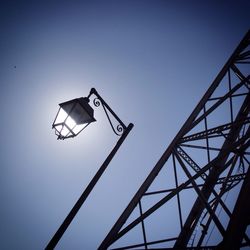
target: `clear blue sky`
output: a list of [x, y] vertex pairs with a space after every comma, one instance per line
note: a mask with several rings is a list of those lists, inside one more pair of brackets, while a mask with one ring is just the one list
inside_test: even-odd
[[126, 124], [134, 122], [134, 128], [89, 198], [58, 245], [58, 249], [96, 249], [179, 129], [238, 43], [250, 27], [250, 4], [249, 0], [220, 1], [134, 1], [0, 1], [0, 25], [1, 29], [0, 50], [0, 85], [1, 134], [0, 155], [1, 162], [0, 193], [1, 200], [0, 211], [0, 248], [4, 250], [27, 249], [43, 249], [46, 245], [98, 168], [118, 138], [113, 134], [101, 109], [96, 110], [95, 115], [97, 122], [91, 125], [76, 138], [59, 142], [51, 128], [52, 123], [58, 108], [58, 103], [89, 94], [90, 87], [95, 87], [106, 101]]

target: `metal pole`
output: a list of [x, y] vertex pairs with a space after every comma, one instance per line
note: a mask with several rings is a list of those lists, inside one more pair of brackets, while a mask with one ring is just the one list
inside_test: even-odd
[[47, 250], [52, 249], [54, 249], [68, 227], [85, 201], [104, 172], [113, 158], [116, 153], [123, 142], [133, 127], [133, 123], [130, 123], [121, 136], [114, 147], [95, 175], [88, 185], [86, 189], [84, 190], [82, 194], [69, 213], [61, 225], [48, 244], [45, 249]]

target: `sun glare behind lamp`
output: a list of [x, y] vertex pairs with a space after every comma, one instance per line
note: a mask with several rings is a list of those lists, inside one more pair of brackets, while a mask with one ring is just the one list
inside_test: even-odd
[[94, 117], [94, 112], [93, 108], [89, 105], [89, 99], [86, 97], [80, 97], [82, 98], [78, 98], [65, 102], [59, 104], [60, 107], [52, 126], [55, 130], [55, 133], [58, 137], [58, 139], [64, 139], [74, 137], [77, 135], [92, 122], [96, 121]]

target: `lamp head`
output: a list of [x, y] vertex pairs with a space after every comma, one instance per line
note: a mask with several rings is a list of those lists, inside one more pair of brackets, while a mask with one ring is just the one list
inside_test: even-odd
[[89, 100], [86, 96], [85, 98], [81, 97], [82, 98], [78, 98], [65, 102], [59, 104], [60, 107], [54, 122], [53, 123], [52, 128], [54, 128], [55, 132], [58, 137], [58, 139], [64, 139], [76, 136], [77, 135], [92, 122], [96, 121], [94, 117], [94, 112], [93, 108], [89, 105]]

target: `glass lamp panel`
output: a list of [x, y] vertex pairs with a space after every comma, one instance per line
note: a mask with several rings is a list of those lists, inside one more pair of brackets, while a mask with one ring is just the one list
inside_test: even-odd
[[84, 124], [77, 125], [72, 129], [74, 130], [72, 130], [74, 134], [78, 134], [87, 124], [86, 123]]
[[62, 108], [60, 108], [57, 116], [55, 122], [55, 124], [62, 123], [64, 122], [68, 115]]
[[74, 119], [70, 118], [72, 117], [70, 116], [69, 115], [65, 121], [65, 124], [72, 130], [76, 125], [76, 121], [75, 123]]
[[62, 125], [58, 125], [56, 126], [55, 127], [55, 128], [59, 135], [61, 135], [63, 137], [72, 136], [72, 134], [68, 128], [66, 126]]

